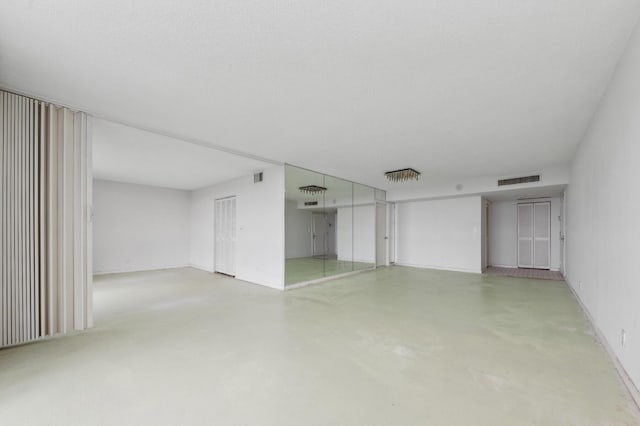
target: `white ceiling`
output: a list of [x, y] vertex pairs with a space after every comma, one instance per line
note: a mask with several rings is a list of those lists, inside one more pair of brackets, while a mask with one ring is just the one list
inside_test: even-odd
[[252, 173], [274, 165], [175, 139], [103, 120], [95, 119], [93, 123], [93, 178], [189, 190], [197, 189]]
[[222, 0], [214, 1], [124, 0], [108, 2], [70, 0], [53, 2], [8, 0], [0, 3], [0, 86], [85, 110], [98, 116], [279, 161], [287, 162], [390, 190], [382, 172], [411, 166], [423, 172], [421, 183], [476, 176], [515, 174], [569, 161], [608, 82], [640, 11], [639, 0], [430, 0], [252, 1]]

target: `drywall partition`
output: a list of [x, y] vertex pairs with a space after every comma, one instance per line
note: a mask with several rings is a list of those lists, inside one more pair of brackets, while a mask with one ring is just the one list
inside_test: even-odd
[[148, 270], [189, 266], [190, 212], [190, 192], [186, 191], [149, 186], [100, 180], [94, 180], [94, 270], [96, 274]]
[[[517, 200], [511, 200], [507, 201], [498, 201], [492, 202], [490, 206], [489, 233], [489, 265], [494, 266], [517, 268], [517, 255], [518, 251], [517, 242]], [[558, 271], [561, 265], [561, 243], [560, 239], [561, 223], [560, 219], [562, 202], [560, 197], [554, 197], [550, 198], [540, 199], [540, 201], [551, 201], [551, 270]]]
[[277, 166], [264, 170], [262, 182], [254, 183], [252, 174], [192, 192], [190, 209], [191, 213], [190, 260], [191, 266], [209, 271], [214, 271], [214, 203], [216, 199], [232, 196], [236, 196], [236, 222], [237, 230], [236, 253], [236, 278], [258, 284], [280, 289], [284, 288], [284, 172], [284, 166]]
[[481, 272], [482, 266], [481, 230], [482, 200], [480, 196], [459, 198], [396, 203], [396, 263], [401, 265], [469, 272]]
[[572, 164], [569, 189], [567, 193], [566, 250], [566, 277], [610, 347], [636, 386], [640, 386], [640, 263], [638, 258], [640, 237], [640, 199], [637, 195], [637, 185], [640, 180], [640, 53], [640, 33], [637, 28], [585, 136], [578, 149]]
[[287, 200], [285, 207], [285, 230], [286, 244], [285, 242], [286, 251], [285, 255], [287, 259], [294, 258], [302, 258], [312, 256], [312, 212], [307, 210], [299, 209], [298, 204], [295, 200]]

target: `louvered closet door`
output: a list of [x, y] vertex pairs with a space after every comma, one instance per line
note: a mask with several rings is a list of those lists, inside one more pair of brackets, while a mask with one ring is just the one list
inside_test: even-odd
[[517, 208], [518, 216], [518, 267], [528, 268], [532, 268], [534, 264], [534, 246], [533, 242], [534, 230], [534, 226], [533, 203], [528, 203], [526, 204], [518, 204]]
[[534, 203], [534, 268], [541, 269], [550, 269], [550, 211], [551, 209], [549, 201], [542, 203]]
[[235, 261], [236, 239], [236, 197], [231, 197], [222, 199], [215, 200], [215, 271], [229, 275], [235, 276]]

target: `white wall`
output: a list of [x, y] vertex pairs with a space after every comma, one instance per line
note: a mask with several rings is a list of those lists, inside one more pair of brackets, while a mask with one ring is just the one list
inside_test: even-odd
[[[511, 200], [509, 201], [496, 201], [491, 203], [490, 210], [490, 222], [489, 231], [490, 235], [489, 262], [490, 266], [496, 266], [517, 268], [517, 200]], [[553, 197], [549, 199], [551, 202], [551, 261], [550, 265], [552, 270], [560, 270], [561, 264], [561, 248], [560, 235], [561, 223], [558, 218], [561, 214], [561, 197]]]
[[236, 254], [236, 278], [247, 281], [280, 289], [284, 288], [284, 215], [285, 211], [284, 186], [284, 167], [278, 166], [264, 170], [264, 182], [254, 183], [251, 175], [192, 192], [191, 201], [191, 240], [190, 261], [191, 265], [211, 272], [214, 268], [214, 203], [215, 199], [236, 195], [236, 217], [237, 231]]
[[482, 257], [481, 238], [481, 216], [482, 200], [480, 196], [459, 198], [396, 203], [396, 263], [410, 266], [471, 272], [481, 272]]
[[337, 209], [337, 230], [336, 234], [337, 244], [337, 255], [339, 260], [351, 261], [369, 263], [375, 263], [375, 205], [364, 205], [352, 207], [342, 207]]
[[285, 258], [295, 258], [308, 257], [312, 256], [312, 211], [299, 209], [297, 201], [291, 200], [287, 200], [285, 206]]
[[488, 255], [489, 235], [488, 222], [489, 218], [487, 210], [490, 203], [484, 198], [482, 198], [481, 203], [481, 267], [482, 271], [485, 271], [489, 263]]
[[185, 191], [99, 180], [95, 180], [93, 192], [93, 209], [94, 213], [93, 232], [93, 260], [95, 273], [123, 272], [186, 266], [189, 262], [189, 217], [190, 194]]
[[517, 267], [517, 203], [514, 199], [513, 201], [495, 201], [491, 203], [490, 210], [490, 224], [489, 228], [490, 238], [489, 263], [492, 266], [510, 267], [513, 268]]
[[[577, 152], [572, 164], [567, 203], [567, 257], [566, 262], [567, 278], [599, 329], [637, 387], [640, 383], [640, 201], [637, 188], [640, 181], [640, 71], [640, 33], [637, 28], [607, 92]], [[623, 347], [621, 341], [621, 329], [627, 332], [627, 346]]]

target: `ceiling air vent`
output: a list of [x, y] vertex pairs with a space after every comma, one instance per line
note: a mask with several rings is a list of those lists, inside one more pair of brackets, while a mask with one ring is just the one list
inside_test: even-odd
[[318, 205], [318, 201], [308, 201], [303, 204], [306, 206], [314, 206]]
[[498, 181], [498, 186], [512, 185], [528, 183], [537, 182], [541, 181], [540, 180], [540, 175], [531, 175], [533, 176], [519, 177], [515, 178], [503, 179]]

